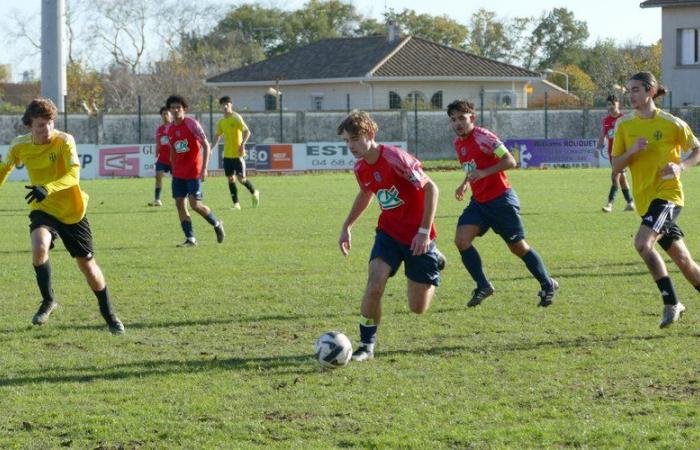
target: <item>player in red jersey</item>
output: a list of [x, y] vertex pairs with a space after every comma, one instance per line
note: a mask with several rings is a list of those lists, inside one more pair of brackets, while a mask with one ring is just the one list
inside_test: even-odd
[[207, 166], [211, 150], [210, 145], [200, 124], [195, 120], [186, 116], [187, 104], [183, 96], [173, 95], [166, 100], [166, 107], [170, 110], [174, 120], [167, 130], [168, 140], [170, 147], [170, 159], [172, 166], [172, 190], [181, 223], [186, 239], [179, 247], [192, 247], [197, 246], [191, 219], [185, 200], [187, 198], [191, 207], [213, 226], [219, 243], [223, 242], [225, 235], [222, 221], [217, 219], [209, 207], [202, 203], [202, 183], [208, 175]]
[[[613, 144], [615, 125], [618, 119], [624, 115], [619, 108], [619, 101], [616, 95], [609, 95], [606, 100], [607, 109], [609, 114], [602, 120], [602, 129], [596, 146], [602, 151], [607, 143], [608, 161], [612, 161], [611, 155]], [[613, 170], [611, 177], [612, 182], [606, 206], [602, 207], [602, 212], [611, 212], [613, 207], [613, 202], [620, 187], [627, 204], [624, 211], [635, 211], [634, 203], [629, 190], [629, 186], [624, 171], [618, 172]]]
[[459, 218], [455, 238], [455, 243], [460, 253], [464, 265], [477, 285], [467, 306], [472, 307], [479, 305], [484, 299], [493, 294], [494, 288], [485, 275], [479, 253], [472, 244], [475, 237], [483, 235], [491, 228], [504, 239], [512, 253], [521, 258], [528, 269], [540, 284], [541, 289], [538, 294], [540, 298], [539, 306], [546, 307], [552, 304], [554, 295], [559, 286], [556, 280], [551, 278], [539, 254], [527, 244], [523, 225], [520, 216], [519, 199], [509, 183], [505, 171], [516, 167], [516, 161], [496, 135], [490, 131], [475, 125], [476, 117], [474, 106], [471, 102], [464, 100], [456, 100], [448, 105], [447, 111], [453, 129], [457, 135], [454, 142], [456, 153], [466, 175], [463, 181], [456, 189], [455, 196], [458, 201], [463, 200], [468, 186], [472, 191], [472, 199]]
[[409, 306], [412, 312], [422, 315], [429, 307], [445, 263], [444, 257], [437, 249], [434, 240], [436, 235], [433, 221], [438, 201], [439, 190], [434, 183], [423, 171], [421, 162], [400, 148], [376, 144], [375, 139], [378, 126], [366, 112], [354, 111], [338, 126], [337, 133], [342, 135], [350, 151], [357, 160], [354, 170], [360, 190], [342, 227], [339, 242], [341, 252], [347, 257], [351, 247], [351, 228], [367, 208], [375, 194], [382, 212], [379, 217], [374, 244], [370, 257], [368, 270], [369, 276], [361, 307], [360, 331], [361, 343], [352, 358], [358, 362], [373, 358], [377, 330], [381, 317], [381, 299], [388, 279], [396, 273], [403, 261], [407, 280]]
[[162, 180], [165, 173], [171, 172], [170, 153], [170, 147], [168, 141], [167, 128], [172, 122], [172, 116], [167, 107], [163, 106], [160, 110], [160, 115], [162, 119], [162, 124], [157, 128], [155, 136], [156, 147], [155, 178], [155, 196], [153, 201], [148, 203], [149, 206], [162, 206], [161, 196]]

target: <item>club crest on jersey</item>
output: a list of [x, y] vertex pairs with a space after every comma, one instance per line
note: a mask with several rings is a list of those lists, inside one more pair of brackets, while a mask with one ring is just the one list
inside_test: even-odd
[[378, 172], [374, 172], [373, 174], [374, 178], [377, 183], [380, 183], [382, 180], [381, 174]]
[[49, 158], [51, 162], [56, 162], [58, 158], [56, 153], [52, 152], [50, 153], [49, 154]]
[[376, 193], [377, 199], [379, 203], [382, 210], [386, 210], [395, 208], [400, 206], [404, 204], [404, 201], [399, 198], [399, 193], [398, 189], [394, 185], [389, 189], [381, 189]]
[[663, 135], [663, 134], [660, 130], [656, 130], [653, 134], [653, 137], [658, 141], [662, 139]]
[[467, 149], [463, 147], [463, 148], [460, 149], [460, 151], [461, 155], [465, 156], [467, 153]]
[[174, 148], [176, 153], [184, 153], [189, 151], [188, 142], [187, 140], [179, 140], [181, 141], [176, 141], [174, 144]]
[[477, 167], [476, 163], [473, 159], [470, 161], [466, 161], [468, 162], [463, 163], [463, 169], [466, 173], [470, 173], [473, 171], [477, 169]]

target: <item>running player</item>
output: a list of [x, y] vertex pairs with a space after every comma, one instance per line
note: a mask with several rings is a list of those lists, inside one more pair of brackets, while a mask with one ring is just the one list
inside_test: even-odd
[[539, 254], [527, 244], [523, 225], [521, 220], [519, 199], [509, 183], [505, 171], [516, 167], [516, 161], [496, 135], [488, 130], [476, 126], [476, 115], [473, 103], [465, 100], [456, 100], [448, 105], [447, 112], [450, 119], [452, 128], [457, 135], [454, 144], [457, 156], [465, 172], [465, 178], [455, 191], [455, 198], [459, 201], [463, 200], [468, 187], [471, 187], [472, 195], [470, 202], [458, 219], [455, 241], [465, 267], [477, 285], [467, 306], [474, 307], [494, 293], [494, 288], [485, 275], [480, 256], [473, 244], [473, 240], [478, 236], [483, 236], [491, 227], [505, 241], [511, 252], [522, 259], [528, 269], [540, 284], [539, 299], [538, 306], [546, 307], [552, 304], [555, 293], [559, 288], [558, 282], [549, 276], [548, 272]]
[[235, 183], [236, 179], [251, 193], [253, 207], [257, 207], [259, 203], [260, 193], [246, 177], [246, 165], [245, 161], [246, 151], [245, 146], [251, 134], [246, 124], [238, 113], [234, 112], [232, 100], [230, 96], [223, 96], [219, 100], [225, 116], [217, 122], [215, 139], [212, 148], [216, 148], [222, 136], [224, 137], [224, 155], [223, 162], [225, 174], [227, 176], [229, 189], [233, 203], [233, 209], [241, 210], [237, 188]]
[[[700, 267], [693, 259], [683, 240], [684, 234], [676, 223], [684, 203], [683, 189], [680, 180], [681, 173], [700, 161], [700, 143], [686, 123], [680, 119], [656, 107], [654, 100], [667, 92], [650, 72], [639, 72], [631, 77], [627, 85], [634, 114], [626, 116], [617, 122], [612, 153], [613, 171], [620, 171], [629, 166], [632, 178], [633, 194], [637, 210], [642, 219], [633, 244], [645, 263], [660, 292], [664, 305], [660, 327], [664, 328], [677, 321], [685, 310], [685, 306], [678, 300], [664, 261], [655, 247], [656, 242], [666, 252], [690, 283], [700, 292]], [[685, 160], [681, 161], [681, 151], [692, 152]]]
[[162, 183], [162, 179], [165, 173], [171, 173], [170, 152], [170, 147], [168, 143], [167, 127], [172, 123], [172, 116], [166, 106], [160, 108], [160, 115], [162, 119], [162, 124], [157, 128], [155, 136], [156, 145], [155, 182], [155, 196], [153, 201], [148, 203], [149, 206], [162, 206], [161, 195]]
[[0, 186], [5, 182], [14, 168], [22, 163], [26, 167], [31, 184], [25, 187], [30, 190], [25, 197], [30, 208], [30, 235], [32, 250], [32, 260], [42, 301], [32, 320], [33, 325], [42, 325], [47, 323], [51, 314], [58, 306], [52, 284], [52, 268], [48, 253], [54, 246], [54, 242], [59, 236], [69, 253], [76, 261], [97, 299], [100, 312], [106, 322], [111, 333], [121, 335], [126, 330], [113, 309], [104, 276], [94, 257], [91, 230], [85, 215], [89, 196], [81, 190], [79, 184], [80, 163], [73, 136], [54, 129], [54, 121], [57, 116], [57, 108], [51, 100], [46, 98], [35, 98], [27, 106], [22, 119], [23, 124], [29, 128], [30, 133], [14, 139], [9, 150], [6, 164], [0, 164]]
[[178, 213], [182, 228], [186, 238], [178, 247], [193, 247], [197, 245], [190, 214], [185, 199], [192, 208], [213, 226], [219, 243], [223, 242], [225, 234], [222, 222], [217, 219], [209, 207], [202, 203], [202, 183], [208, 175], [207, 166], [210, 155], [210, 145], [200, 124], [196, 120], [185, 116], [188, 106], [184, 98], [178, 95], [171, 95], [166, 102], [166, 107], [170, 110], [174, 120], [167, 130], [173, 174], [172, 183], [172, 194], [175, 199]]
[[376, 195], [381, 210], [368, 268], [369, 275], [361, 306], [360, 329], [360, 345], [352, 356], [355, 361], [364, 361], [373, 358], [377, 329], [381, 319], [381, 300], [388, 278], [396, 274], [403, 261], [407, 281], [409, 306], [412, 312], [422, 315], [429, 307], [445, 263], [444, 257], [437, 249], [434, 241], [436, 234], [433, 222], [438, 201], [438, 188], [430, 178], [424, 173], [420, 162], [402, 149], [378, 144], [374, 140], [379, 127], [366, 112], [354, 111], [345, 118], [337, 130], [356, 159], [354, 170], [360, 190], [342, 227], [339, 242], [341, 253], [347, 257], [351, 247], [351, 229]]
[[[602, 120], [602, 129], [596, 146], [602, 151], [604, 147], [607, 147], [608, 157], [612, 162], [611, 154], [612, 150], [614, 130], [616, 121], [624, 115], [619, 108], [619, 99], [614, 95], [609, 95], [606, 100], [608, 115]], [[613, 203], [619, 188], [622, 187], [622, 193], [627, 203], [625, 211], [634, 211], [634, 203], [630, 194], [627, 180], [624, 171], [620, 172], [613, 171], [611, 177], [612, 184], [611, 185], [606, 206], [602, 207], [603, 212], [611, 212], [613, 207]]]

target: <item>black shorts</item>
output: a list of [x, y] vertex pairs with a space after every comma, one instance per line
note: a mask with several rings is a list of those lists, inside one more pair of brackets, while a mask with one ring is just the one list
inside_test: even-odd
[[246, 166], [244, 158], [223, 158], [224, 171], [226, 176], [233, 176], [234, 174], [242, 178], [246, 178]]
[[651, 203], [646, 213], [642, 215], [642, 225], [646, 226], [662, 236], [658, 240], [659, 245], [665, 250], [668, 250], [674, 241], [682, 239], [684, 233], [676, 223], [681, 211], [681, 207], [669, 201], [660, 199], [654, 199]]
[[93, 245], [91, 232], [88, 220], [85, 216], [78, 222], [74, 224], [64, 224], [54, 217], [42, 211], [34, 210], [29, 214], [30, 222], [30, 233], [36, 229], [42, 227], [48, 229], [52, 236], [50, 249], [54, 248], [54, 241], [58, 236], [62, 240], [66, 249], [72, 257], [82, 257], [88, 259], [93, 259]]

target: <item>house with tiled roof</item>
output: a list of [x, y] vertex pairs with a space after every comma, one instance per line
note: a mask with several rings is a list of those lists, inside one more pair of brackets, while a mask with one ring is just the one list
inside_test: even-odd
[[209, 78], [206, 85], [218, 88], [222, 95], [231, 95], [236, 110], [251, 111], [276, 110], [280, 102], [284, 111], [322, 111], [358, 109], [381, 110], [408, 108], [416, 102], [423, 107], [442, 109], [454, 98], [467, 98], [478, 104], [483, 91], [485, 106], [528, 107], [528, 85], [540, 81], [540, 74], [523, 68], [479, 56], [413, 36], [399, 36], [391, 31], [388, 36], [325, 39], [271, 58]]
[[639, 5], [643, 8], [662, 7], [662, 46], [663, 50], [662, 63], [662, 74], [661, 81], [671, 92], [669, 99], [675, 106], [700, 105], [700, 0], [646, 0]]

